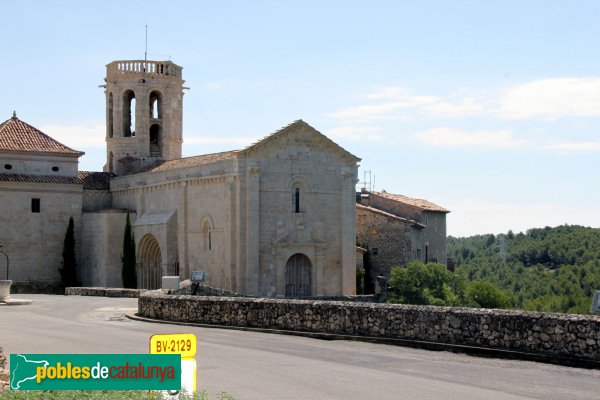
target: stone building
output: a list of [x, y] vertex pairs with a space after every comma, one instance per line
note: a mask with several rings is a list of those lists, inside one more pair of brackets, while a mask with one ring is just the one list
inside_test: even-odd
[[68, 148], [15, 117], [0, 125], [0, 154], [5, 170], [0, 175], [0, 204], [3, 208], [0, 236], [11, 259], [11, 277], [17, 285], [58, 285], [63, 240], [69, 217], [74, 216], [78, 251], [79, 276], [84, 286], [121, 286], [121, 253], [126, 212], [130, 213], [136, 241], [139, 287], [156, 288], [162, 275], [178, 275], [183, 279], [189, 278], [192, 271], [205, 271], [206, 285], [253, 295], [302, 297], [325, 295], [347, 295], [355, 293], [356, 261], [355, 235], [356, 225], [355, 189], [358, 159], [300, 119], [241, 150], [181, 158], [183, 95], [182, 68], [171, 62], [141, 61], [116, 61], [107, 65], [105, 84], [107, 161], [103, 172], [78, 172], [77, 160], [83, 153]]
[[372, 281], [375, 282], [377, 276], [383, 276], [388, 280], [391, 267], [405, 265], [411, 260], [415, 259], [424, 262], [437, 262], [446, 264], [447, 260], [446, 241], [446, 215], [450, 211], [426, 200], [410, 198], [406, 196], [381, 192], [363, 190], [356, 194], [356, 208], [357, 242], [368, 250], [370, 272]]

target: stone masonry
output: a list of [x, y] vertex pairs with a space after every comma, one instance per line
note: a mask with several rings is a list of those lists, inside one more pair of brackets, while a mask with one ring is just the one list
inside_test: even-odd
[[172, 321], [192, 322], [218, 325], [275, 329], [391, 338], [473, 346], [593, 360], [600, 359], [600, 316], [590, 316], [499, 310], [456, 308], [387, 304], [375, 304], [298, 300], [230, 298], [183, 296], [168, 296], [157, 290], [141, 295], [138, 301], [138, 312], [141, 316]]

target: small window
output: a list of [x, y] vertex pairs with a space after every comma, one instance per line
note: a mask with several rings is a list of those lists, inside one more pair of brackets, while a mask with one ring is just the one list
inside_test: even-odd
[[300, 213], [300, 190], [301, 189], [297, 188], [295, 190], [295, 213]]
[[59, 167], [57, 166], [53, 166], [52, 169], [52, 171], [57, 172], [59, 171]]
[[4, 167], [7, 171], [8, 170], [12, 169], [12, 165], [10, 164], [5, 164]]
[[40, 199], [38, 198], [32, 198], [31, 201], [31, 209], [32, 213], [40, 213]]

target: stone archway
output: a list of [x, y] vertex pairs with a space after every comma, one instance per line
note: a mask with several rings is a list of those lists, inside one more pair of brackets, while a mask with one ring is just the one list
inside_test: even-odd
[[162, 257], [160, 247], [156, 239], [153, 235], [149, 234], [143, 237], [138, 246], [138, 254], [137, 258], [138, 264], [138, 287], [144, 289], [156, 289], [161, 286], [162, 266]]
[[286, 297], [310, 297], [312, 294], [312, 265], [310, 259], [305, 255], [300, 253], [296, 253], [289, 258], [286, 264], [285, 270], [286, 288]]

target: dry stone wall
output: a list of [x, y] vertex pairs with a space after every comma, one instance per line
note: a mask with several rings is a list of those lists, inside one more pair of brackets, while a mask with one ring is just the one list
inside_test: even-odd
[[2, 346], [0, 346], [0, 391], [7, 390], [8, 390], [9, 386], [9, 373], [6, 368], [6, 364], [7, 364], [5, 355], [4, 355]]
[[124, 297], [135, 298], [139, 296], [147, 290], [143, 289], [136, 289], [114, 288], [92, 287], [66, 287], [65, 290], [65, 295], [93, 296], [110, 297]]
[[232, 326], [379, 337], [491, 348], [600, 361], [600, 316], [588, 316], [514, 311], [403, 305], [281, 299], [204, 297], [190, 296], [168, 296], [159, 291], [151, 291], [141, 295], [138, 301], [138, 312], [141, 316], [166, 320]]

